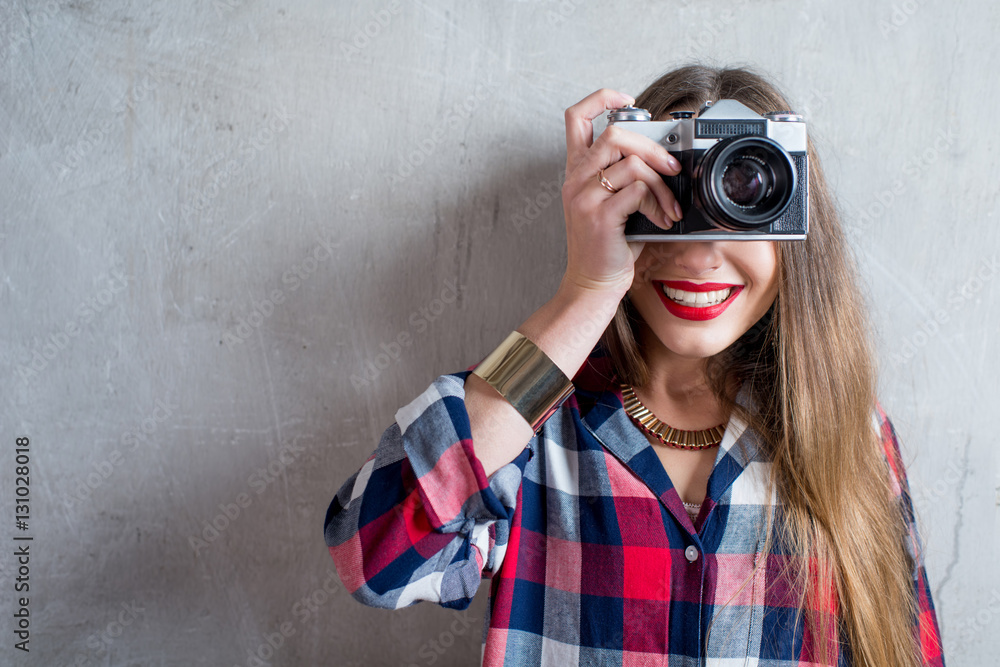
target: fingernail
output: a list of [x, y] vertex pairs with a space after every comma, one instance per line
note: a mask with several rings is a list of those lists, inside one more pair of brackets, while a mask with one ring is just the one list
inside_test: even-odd
[[678, 222], [683, 218], [683, 211], [679, 202], [675, 201], [674, 207], [674, 211], [676, 214], [676, 218]]
[[674, 222], [672, 218], [671, 218], [669, 214], [664, 215], [665, 229], [669, 229], [673, 227]]
[[668, 153], [667, 156], [667, 161], [670, 167], [675, 170], [680, 170], [681, 166], [678, 160]]

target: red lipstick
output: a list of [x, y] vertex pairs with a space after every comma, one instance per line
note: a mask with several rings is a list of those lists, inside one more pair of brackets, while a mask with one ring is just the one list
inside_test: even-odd
[[[743, 285], [716, 283], [693, 283], [686, 281], [661, 281], [655, 280], [651, 282], [656, 287], [657, 293], [668, 312], [681, 319], [693, 321], [705, 321], [713, 319], [720, 315], [728, 308], [743, 289]], [[732, 290], [728, 298], [721, 303], [712, 306], [700, 307], [687, 306], [678, 303], [667, 297], [663, 289], [664, 285], [669, 288], [692, 292], [704, 292], [728, 289]]]

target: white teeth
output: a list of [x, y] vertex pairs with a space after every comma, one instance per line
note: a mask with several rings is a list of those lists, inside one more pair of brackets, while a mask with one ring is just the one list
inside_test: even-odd
[[710, 291], [706, 292], [692, 292], [670, 288], [665, 285], [662, 285], [663, 292], [672, 300], [682, 305], [693, 307], [707, 307], [720, 304], [729, 298], [733, 288], [727, 288], [723, 290]]

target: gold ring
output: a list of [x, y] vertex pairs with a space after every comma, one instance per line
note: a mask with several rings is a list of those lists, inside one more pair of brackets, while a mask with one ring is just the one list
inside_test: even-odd
[[619, 189], [614, 187], [610, 182], [604, 175], [604, 169], [600, 169], [598, 173], [600, 184], [606, 189], [613, 194], [619, 192]]

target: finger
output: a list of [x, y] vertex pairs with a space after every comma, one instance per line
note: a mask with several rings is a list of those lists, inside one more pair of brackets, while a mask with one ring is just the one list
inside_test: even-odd
[[603, 175], [613, 187], [619, 190], [635, 180], [642, 180], [648, 186], [656, 199], [660, 208], [665, 214], [665, 222], [678, 222], [682, 217], [681, 208], [674, 194], [666, 184], [660, 174], [652, 169], [643, 161], [635, 155], [630, 155], [620, 161], [603, 170]]
[[637, 211], [645, 216], [654, 224], [663, 229], [668, 229], [673, 226], [673, 222], [668, 219], [656, 200], [647, 184], [643, 181], [637, 180], [606, 200], [602, 206], [608, 217], [619, 221], [624, 226], [628, 216]]
[[571, 204], [572, 208], [582, 211], [590, 211], [590, 216], [602, 220], [612, 219], [617, 224], [624, 225], [629, 215], [637, 211], [649, 218], [651, 222], [664, 229], [673, 227], [673, 220], [661, 207], [650, 187], [644, 180], [634, 180], [612, 193], [595, 178], [591, 184], [580, 192]]
[[575, 171], [580, 179], [586, 179], [600, 169], [605, 168], [630, 155], [635, 155], [660, 174], [675, 175], [680, 174], [681, 166], [678, 160], [667, 151], [667, 149], [652, 139], [634, 132], [615, 126], [609, 126], [597, 139], [578, 164]]
[[572, 171], [586, 151], [593, 144], [593, 120], [607, 110], [635, 104], [634, 98], [619, 92], [605, 88], [594, 92], [576, 104], [568, 108], [565, 113], [567, 156], [567, 172]]

